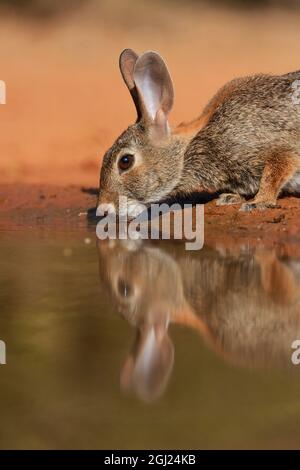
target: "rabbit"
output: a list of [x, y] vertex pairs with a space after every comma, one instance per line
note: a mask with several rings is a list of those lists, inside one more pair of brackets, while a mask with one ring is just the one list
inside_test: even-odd
[[184, 296], [182, 275], [176, 261], [168, 253], [153, 246], [144, 245], [138, 240], [99, 240], [98, 245], [100, 278], [108, 287], [108, 291], [119, 313], [136, 331], [134, 343], [124, 362], [121, 372], [121, 386], [124, 391], [135, 391], [139, 398], [146, 402], [156, 401], [163, 393], [167, 386], [174, 365], [174, 346], [168, 331], [170, 323], [174, 323], [192, 326], [205, 333], [206, 327], [201, 320], [190, 308]]
[[[232, 80], [219, 90], [205, 108], [200, 117], [187, 124], [181, 124], [172, 131], [168, 122], [168, 116], [173, 106], [174, 96], [172, 81], [165, 62], [157, 52], [149, 51], [139, 56], [131, 49], [126, 49], [121, 53], [119, 62], [121, 74], [131, 94], [137, 113], [137, 121], [126, 129], [105, 154], [101, 170], [98, 206], [107, 212], [135, 214], [141, 205], [147, 206], [152, 203], [168, 199], [188, 198], [198, 192], [212, 192], [218, 194], [217, 205], [241, 204], [241, 211], [261, 210], [276, 207], [277, 199], [282, 192], [300, 193], [300, 105], [295, 98], [295, 85], [300, 78], [300, 71], [278, 76], [256, 75]], [[126, 207], [119, 207], [119, 196], [126, 196]]]
[[213, 248], [206, 248], [200, 252], [186, 252], [176, 244], [135, 243], [135, 248], [126, 240], [98, 241], [100, 276], [119, 312], [136, 332], [134, 346], [124, 362], [121, 375], [122, 388], [135, 390], [142, 399], [149, 401], [156, 399], [164, 392], [172, 370], [175, 355], [171, 337], [167, 332], [171, 325], [185, 326], [197, 332], [206, 343], [224, 362], [238, 367], [263, 369], [296, 370], [292, 361], [292, 343], [300, 336], [300, 258], [294, 258], [263, 248], [240, 252], [239, 246], [229, 250], [224, 254]]

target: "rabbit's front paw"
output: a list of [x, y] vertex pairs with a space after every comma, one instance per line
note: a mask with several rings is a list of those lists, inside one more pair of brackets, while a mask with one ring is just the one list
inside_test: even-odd
[[244, 201], [244, 197], [243, 199], [239, 194], [229, 193], [222, 193], [218, 198], [216, 202], [216, 205], [219, 206], [228, 205], [239, 204]]
[[263, 211], [267, 209], [273, 208], [277, 208], [278, 207], [275, 203], [267, 202], [257, 202], [253, 201], [251, 202], [247, 202], [241, 205], [240, 211], [245, 212], [249, 212], [254, 210], [258, 210]]

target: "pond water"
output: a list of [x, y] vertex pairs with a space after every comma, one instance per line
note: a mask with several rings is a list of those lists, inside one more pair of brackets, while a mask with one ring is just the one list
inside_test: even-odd
[[1, 257], [0, 286], [0, 339], [6, 343], [6, 365], [0, 365], [0, 448], [104, 448], [117, 449], [156, 448], [201, 449], [224, 448], [287, 448], [300, 446], [300, 366], [292, 363], [292, 342], [300, 337], [300, 259], [280, 256], [263, 248], [251, 250], [246, 247], [229, 251], [205, 247], [199, 252], [187, 252], [180, 243], [164, 241], [154, 243], [124, 242], [97, 242], [94, 233], [18, 233], [1, 233], [0, 240]]

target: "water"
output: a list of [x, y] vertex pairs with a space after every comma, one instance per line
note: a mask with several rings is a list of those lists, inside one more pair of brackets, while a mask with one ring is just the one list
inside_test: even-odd
[[261, 249], [254, 251], [246, 248], [229, 251], [206, 248], [198, 252], [186, 252], [181, 244], [168, 242], [144, 243], [96, 242], [93, 232], [61, 234], [17, 232], [0, 235], [1, 262], [0, 299], [1, 304], [0, 339], [6, 341], [7, 365], [0, 365], [0, 448], [98, 448], [123, 449], [146, 448], [279, 448], [300, 447], [300, 365], [293, 365], [291, 343], [300, 337], [300, 259]]

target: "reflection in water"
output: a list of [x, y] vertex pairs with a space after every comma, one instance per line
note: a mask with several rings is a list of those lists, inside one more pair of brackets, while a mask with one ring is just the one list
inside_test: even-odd
[[174, 361], [174, 346], [168, 332], [170, 323], [185, 325], [197, 330], [213, 350], [231, 364], [247, 367], [291, 367], [291, 343], [300, 336], [300, 260], [288, 258], [279, 258], [274, 251], [259, 250], [243, 253], [223, 252], [207, 249], [197, 252], [187, 252], [174, 245], [154, 244], [129, 241], [98, 241], [101, 279], [106, 282], [119, 312], [135, 330], [135, 342], [125, 360], [121, 373], [121, 387], [125, 390], [132, 389], [143, 401], [152, 401], [163, 394], [171, 374]]

